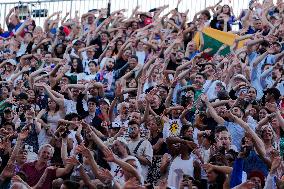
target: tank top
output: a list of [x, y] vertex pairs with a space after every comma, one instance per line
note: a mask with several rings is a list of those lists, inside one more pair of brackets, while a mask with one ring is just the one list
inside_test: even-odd
[[184, 174], [190, 176], [190, 177], [194, 177], [193, 157], [192, 155], [191, 155], [188, 160], [183, 160], [181, 159], [181, 155], [178, 155], [173, 161], [170, 167], [168, 179], [168, 185], [171, 187], [179, 188], [179, 184]]

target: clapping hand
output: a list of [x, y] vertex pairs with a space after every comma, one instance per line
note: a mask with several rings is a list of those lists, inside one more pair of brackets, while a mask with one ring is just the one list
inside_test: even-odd
[[85, 157], [88, 158], [92, 158], [92, 154], [90, 150], [83, 145], [85, 144], [81, 144], [77, 146], [75, 150], [77, 152], [75, 153], [80, 153], [81, 154]]

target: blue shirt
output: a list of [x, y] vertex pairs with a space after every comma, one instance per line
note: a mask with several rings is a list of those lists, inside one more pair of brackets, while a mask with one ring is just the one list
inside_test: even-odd
[[253, 149], [248, 156], [249, 157], [244, 158], [243, 167], [243, 171], [244, 171], [249, 175], [252, 171], [257, 170], [261, 171], [267, 177], [269, 170], [267, 166], [260, 157], [259, 157]]
[[233, 122], [229, 122], [225, 121], [224, 124], [224, 125], [228, 130], [228, 131], [231, 135], [232, 140], [232, 144], [236, 146], [239, 152], [241, 149], [241, 143], [243, 136], [244, 138], [245, 132], [245, 131], [240, 125]]

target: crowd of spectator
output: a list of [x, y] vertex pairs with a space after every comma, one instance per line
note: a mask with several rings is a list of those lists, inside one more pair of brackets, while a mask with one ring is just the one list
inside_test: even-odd
[[[0, 29], [0, 180], [0, 189], [77, 189], [81, 188], [126, 189], [230, 189], [284, 189], [284, 76], [284, 45], [284, 3], [280, 0], [251, 1], [245, 10], [239, 15], [234, 15], [234, 9], [221, 1], [197, 13], [191, 21], [188, 17], [190, 6], [185, 13], [178, 10], [181, 0], [178, 0], [176, 8], [167, 12], [169, 5], [154, 8], [147, 12], [140, 12], [137, 6], [129, 17], [125, 16], [126, 9], [110, 12], [110, 8], [90, 11], [80, 16], [77, 11], [73, 18], [58, 11], [49, 16], [42, 27], [35, 24], [33, 18], [19, 19], [19, 7], [13, 8], [6, 17], [7, 31]], [[207, 27], [238, 35], [233, 45], [222, 45], [214, 54], [212, 48], [204, 48], [206, 42], [203, 38], [203, 30]], [[221, 50], [229, 47], [230, 52], [224, 55]], [[200, 36], [199, 41], [194, 40], [196, 35]], [[232, 31], [233, 25], [239, 28]], [[238, 46], [243, 41], [243, 46]]]

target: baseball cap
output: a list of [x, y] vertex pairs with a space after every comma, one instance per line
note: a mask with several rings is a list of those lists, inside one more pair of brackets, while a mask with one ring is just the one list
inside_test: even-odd
[[104, 102], [108, 104], [109, 105], [110, 105], [110, 101], [106, 98], [102, 98], [104, 99], [100, 99], [99, 102], [100, 103]]
[[6, 62], [11, 64], [15, 66], [17, 65], [17, 62], [16, 61], [12, 59], [8, 59], [7, 61], [6, 59]]
[[121, 126], [122, 125], [118, 122], [111, 122], [113, 123], [109, 126], [109, 130], [110, 129], [120, 128]]
[[245, 81], [246, 83], [248, 81], [246, 77], [245, 76], [241, 74], [238, 74], [234, 76], [234, 79], [241, 79]]

